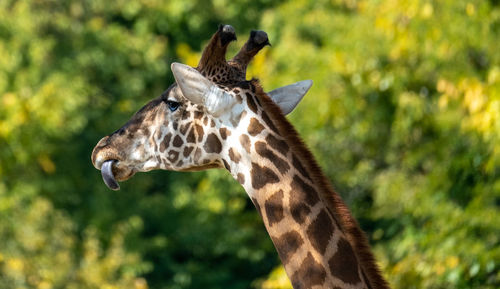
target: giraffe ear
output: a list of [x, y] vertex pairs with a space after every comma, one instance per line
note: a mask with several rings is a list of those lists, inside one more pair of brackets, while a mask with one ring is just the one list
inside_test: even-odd
[[219, 116], [231, 103], [233, 99], [227, 92], [217, 86], [205, 77], [198, 71], [190, 66], [178, 63], [171, 63], [171, 69], [175, 79], [185, 98], [196, 104], [203, 105], [208, 112], [215, 116]]
[[297, 105], [304, 96], [308, 91], [313, 84], [312, 80], [304, 80], [282, 87], [278, 88], [267, 93], [276, 104], [281, 108], [282, 112], [286, 115], [290, 113]]

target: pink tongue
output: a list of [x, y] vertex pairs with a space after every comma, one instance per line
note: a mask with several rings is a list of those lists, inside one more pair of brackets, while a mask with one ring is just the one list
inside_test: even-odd
[[103, 163], [103, 164], [101, 168], [101, 174], [104, 182], [107, 186], [109, 188], [113, 190], [118, 190], [121, 188], [120, 187], [113, 174], [112, 170], [112, 166], [115, 161], [116, 160], [108, 160]]

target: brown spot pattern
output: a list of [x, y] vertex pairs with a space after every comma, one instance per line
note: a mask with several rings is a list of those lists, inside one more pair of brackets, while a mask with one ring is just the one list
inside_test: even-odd
[[262, 114], [262, 118], [267, 125], [270, 129], [278, 134], [279, 134], [277, 129], [268, 116], [267, 113], [266, 114], [263, 110]]
[[177, 134], [174, 138], [173, 143], [174, 146], [177, 147], [181, 147], [183, 143], [183, 142], [182, 138], [178, 135]]
[[331, 238], [333, 234], [334, 230], [333, 224], [328, 213], [323, 209], [318, 215], [316, 219], [311, 223], [307, 229], [307, 234], [312, 245], [320, 254], [325, 254], [328, 245]]
[[189, 143], [195, 143], [196, 139], [195, 138], [194, 130], [191, 129], [188, 134], [186, 138], [186, 141]]
[[301, 195], [305, 196], [305, 201], [308, 205], [312, 207], [313, 206], [317, 203], [319, 202], [319, 197], [317, 191], [312, 187], [304, 182], [299, 176], [295, 175], [292, 184], [291, 183], [292, 188], [297, 188], [301, 190]]
[[[182, 115], [181, 119], [184, 120], [192, 119], [192, 113], [188, 111], [184, 111], [182, 114]], [[189, 123], [188, 124], [189, 126]]]
[[203, 116], [203, 112], [199, 111], [195, 111], [194, 114], [194, 118], [197, 119], [201, 119]]
[[225, 128], [220, 128], [219, 131], [220, 135], [224, 141], [225, 139], [226, 141], [227, 136], [231, 135], [231, 132], [229, 131]]
[[242, 173], [238, 173], [237, 176], [237, 180], [239, 183], [243, 185], [245, 181], [245, 177]]
[[311, 207], [315, 205], [319, 200], [317, 192], [310, 186], [305, 183], [296, 175], [295, 175], [291, 184], [291, 188], [295, 191], [291, 194], [295, 196], [290, 199], [290, 209], [292, 216], [297, 223], [302, 224], [310, 213], [311, 211]]
[[232, 148], [230, 148], [229, 151], [229, 156], [232, 161], [236, 163], [240, 163], [239, 162], [241, 158], [241, 155], [236, 151]]
[[196, 132], [196, 133], [198, 136], [198, 142], [201, 142], [203, 138], [204, 134], [204, 132], [203, 127], [197, 124], [195, 124], [195, 127], [194, 125]]
[[358, 263], [354, 252], [351, 246], [347, 240], [343, 238], [341, 238], [338, 243], [338, 247], [336, 252], [328, 262], [332, 275], [338, 278], [347, 283], [355, 284], [361, 281], [358, 272]]
[[196, 148], [195, 152], [194, 157], [195, 160], [199, 160], [201, 156], [202, 153], [200, 148]]
[[304, 242], [300, 235], [295, 231], [291, 231], [282, 235], [278, 238], [273, 238], [273, 241], [283, 264], [286, 264], [292, 255], [297, 251], [299, 247], [303, 245]]
[[213, 133], [212, 133], [208, 135], [204, 145], [204, 150], [208, 153], [220, 153], [222, 149], [222, 145], [218, 137]]
[[249, 136], [245, 134], [244, 134], [239, 137], [240, 142], [247, 153], [250, 153], [250, 148], [251, 144]]
[[292, 275], [291, 279], [294, 289], [310, 288], [314, 286], [322, 285], [326, 279], [326, 274], [325, 270], [322, 265], [315, 261], [310, 252], [304, 260], [297, 271]]
[[266, 167], [262, 167], [257, 164], [252, 162], [251, 176], [252, 180], [252, 185], [254, 189], [259, 189], [270, 183], [275, 183], [279, 182], [279, 179], [277, 175], [270, 169]]
[[283, 207], [283, 201], [284, 195], [282, 190], [280, 190], [276, 192], [270, 197], [265, 201], [264, 205], [269, 226], [271, 226], [276, 223], [278, 223], [284, 218]]
[[251, 118], [250, 123], [247, 130], [250, 135], [255, 136], [261, 132], [264, 128], [264, 126], [255, 118]]
[[179, 154], [179, 152], [172, 150], [170, 150], [167, 157], [168, 159], [171, 163], [175, 162], [178, 158]]
[[301, 199], [297, 198], [290, 198], [290, 211], [292, 215], [292, 216], [297, 223], [302, 224], [310, 213], [311, 209], [304, 203], [303, 203]]
[[185, 147], [183, 153], [184, 157], [186, 157], [193, 151], [194, 147], [188, 146], [190, 147]]
[[160, 147], [160, 151], [163, 153], [170, 144], [170, 142], [172, 135], [173, 134], [169, 133], [163, 138], [165, 139], [161, 142]]
[[190, 127], [190, 123], [185, 123], [187, 124], [181, 125], [180, 130], [179, 130], [182, 135], [185, 135], [188, 130]]
[[312, 180], [311, 179], [308, 173], [302, 165], [301, 163], [295, 155], [293, 155], [292, 159], [292, 163], [295, 168], [306, 178], [310, 180]]
[[256, 152], [265, 158], [269, 159], [276, 167], [280, 172], [282, 174], [286, 173], [290, 168], [289, 164], [284, 160], [276, 155], [275, 153], [268, 149], [266, 143], [260, 141], [255, 143], [255, 146]]
[[285, 156], [288, 152], [289, 151], [289, 147], [287, 143], [283, 140], [280, 140], [271, 134], [270, 134], [266, 137], [266, 141], [271, 147]]

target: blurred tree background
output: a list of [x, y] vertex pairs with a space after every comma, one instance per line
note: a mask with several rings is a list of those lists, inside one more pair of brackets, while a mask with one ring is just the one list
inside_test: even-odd
[[386, 277], [395, 288], [500, 288], [500, 1], [481, 1], [279, 0], [228, 1], [140, 0], [101, 1], [1, 0], [0, 5], [0, 288], [168, 288], [291, 288], [260, 219], [241, 187], [224, 171], [182, 173], [159, 171], [136, 175], [117, 192], [108, 190], [90, 161], [90, 152], [99, 139], [123, 125], [146, 101], [158, 95], [174, 81], [168, 65], [175, 60], [196, 66], [201, 50], [220, 22], [234, 25], [240, 39], [231, 48], [231, 55], [245, 42], [251, 29], [266, 30], [273, 46], [263, 50], [250, 67], [251, 76], [259, 77], [267, 90], [303, 79], [314, 79], [314, 86], [290, 118], [367, 233]]

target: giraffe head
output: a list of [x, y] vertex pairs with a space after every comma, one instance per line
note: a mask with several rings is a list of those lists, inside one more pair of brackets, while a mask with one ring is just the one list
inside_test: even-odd
[[[119, 189], [118, 181], [127, 180], [136, 173], [159, 169], [182, 171], [192, 171], [225, 167], [225, 161], [221, 154], [229, 134], [238, 134], [240, 119], [256, 106], [254, 96], [256, 87], [256, 81], [245, 81], [247, 64], [258, 51], [269, 44], [266, 33], [262, 31], [252, 31], [250, 37], [235, 58], [229, 61], [225, 61], [225, 54], [228, 44], [236, 38], [233, 28], [228, 25], [220, 26], [204, 50], [198, 67], [194, 68], [174, 62], [171, 67], [176, 81], [162, 94], [145, 105], [122, 127], [99, 141], [92, 153], [92, 164], [100, 170], [107, 186], [112, 189]], [[298, 83], [276, 89], [268, 93], [285, 114], [291, 112], [311, 86], [312, 81], [303, 81]]]

